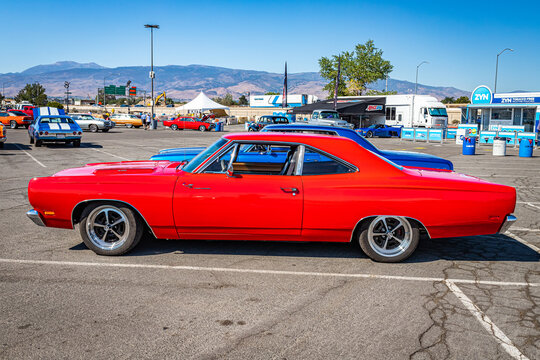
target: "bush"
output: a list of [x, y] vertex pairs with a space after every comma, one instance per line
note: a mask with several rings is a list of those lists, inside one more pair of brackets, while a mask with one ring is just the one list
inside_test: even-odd
[[47, 104], [48, 107], [51, 107], [60, 109], [64, 109], [64, 108], [63, 104], [60, 103], [56, 101], [49, 101]]

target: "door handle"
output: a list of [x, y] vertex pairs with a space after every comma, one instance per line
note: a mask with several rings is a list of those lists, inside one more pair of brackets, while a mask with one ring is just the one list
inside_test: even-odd
[[199, 190], [209, 190], [212, 188], [208, 187], [194, 187], [193, 184], [183, 183], [182, 185], [190, 189]]
[[293, 196], [297, 194], [299, 192], [297, 188], [293, 187], [281, 187], [281, 190], [287, 193], [292, 193], [293, 195]]

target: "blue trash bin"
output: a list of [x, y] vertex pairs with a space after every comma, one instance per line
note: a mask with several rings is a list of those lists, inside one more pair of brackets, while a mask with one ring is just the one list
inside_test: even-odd
[[463, 140], [462, 150], [462, 154], [465, 155], [475, 155], [476, 139], [476, 137], [465, 137]]
[[532, 157], [533, 151], [533, 147], [534, 141], [531, 139], [521, 139], [519, 143], [519, 157]]
[[215, 125], [215, 130], [216, 132], [220, 132], [223, 131], [223, 123], [219, 122], [216, 122]]

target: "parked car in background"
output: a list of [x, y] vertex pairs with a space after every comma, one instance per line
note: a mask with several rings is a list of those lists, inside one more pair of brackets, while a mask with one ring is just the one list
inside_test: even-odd
[[141, 119], [134, 115], [130, 114], [114, 114], [110, 116], [110, 120], [114, 122], [117, 125], [124, 125], [129, 128], [136, 127], [134, 128], [139, 128], [143, 126], [143, 123]]
[[187, 129], [203, 131], [212, 130], [215, 126], [214, 124], [206, 121], [202, 121], [201, 119], [193, 117], [186, 117], [182, 116], [184, 117], [179, 117], [172, 120], [163, 120], [163, 125], [169, 127], [173, 130], [183, 130]]
[[250, 131], [261, 131], [265, 126], [275, 124], [287, 124], [290, 122], [289, 119], [283, 116], [268, 115], [264, 115], [259, 118], [256, 122], [249, 122], [247, 125], [247, 130]]
[[10, 109], [14, 110], [18, 110], [33, 118], [33, 111], [36, 107], [31, 104], [14, 104], [10, 106]]
[[[293, 124], [269, 125], [264, 128], [261, 132], [278, 132], [293, 133], [316, 134], [345, 137], [352, 140], [362, 147], [399, 165], [412, 168], [417, 168], [448, 171], [452, 171], [454, 167], [451, 161], [433, 155], [414, 152], [381, 150], [377, 148], [367, 140], [353, 130], [339, 127], [315, 125], [295, 123]], [[189, 161], [203, 151], [204, 147], [193, 147], [191, 148], [175, 148], [162, 150], [157, 154], [149, 158], [153, 160]]]
[[8, 126], [14, 130], [20, 126], [28, 127], [34, 118], [27, 115], [27, 114], [22, 112], [18, 110], [9, 110], [0, 112], [0, 121], [3, 125]]
[[0, 124], [0, 148], [3, 148], [5, 143], [7, 139], [7, 131], [5, 126], [1, 123]]
[[308, 122], [309, 124], [316, 125], [322, 125], [347, 128], [353, 129], [354, 125], [346, 121], [341, 119], [338, 112], [334, 110], [320, 109], [322, 110], [313, 110], [311, 118]]
[[65, 115], [46, 115], [42, 116], [38, 116], [27, 130], [30, 138], [30, 144], [35, 144], [36, 147], [40, 147], [46, 142], [63, 143], [67, 144], [71, 143], [75, 147], [79, 147], [81, 142], [82, 130], [78, 124], [70, 117]]
[[[386, 160], [345, 137], [286, 133], [263, 132], [224, 135], [182, 168], [178, 162], [134, 161], [92, 164], [83, 167], [61, 171], [53, 176], [31, 179], [28, 186], [28, 198], [32, 208], [27, 214], [37, 225], [71, 229], [77, 224], [82, 240], [88, 248], [101, 255], [119, 255], [134, 249], [147, 228], [159, 239], [294, 241], [356, 242], [372, 260], [383, 262], [399, 262], [410, 256], [418, 246], [421, 232], [431, 239], [484, 235], [503, 233], [515, 220], [516, 190], [512, 187], [496, 184], [463, 174], [406, 169]], [[238, 214], [279, 214], [279, 216], [257, 216], [256, 221], [248, 221]], [[202, 215], [210, 210], [228, 209], [209, 219]], [[252, 149], [249, 160], [242, 155], [248, 147]]]
[[103, 132], [107, 132], [115, 126], [115, 123], [110, 120], [107, 120], [93, 117], [91, 114], [77, 113], [71, 113], [70, 116], [83, 130], [88, 130], [92, 132], [96, 132], [100, 130]]
[[392, 136], [401, 137], [401, 132], [402, 126], [391, 126], [383, 124], [373, 124], [368, 127], [356, 129], [357, 132], [366, 137], [369, 138], [376, 136], [379, 137], [394, 137]]

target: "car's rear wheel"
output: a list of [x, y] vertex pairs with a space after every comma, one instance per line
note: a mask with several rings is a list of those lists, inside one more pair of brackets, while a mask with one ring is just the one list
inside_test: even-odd
[[368, 131], [366, 134], [367, 139], [368, 138], [372, 138], [373, 136], [373, 132], [372, 131]]
[[200, 129], [198, 130], [202, 132], [206, 131], [206, 127], [204, 125], [200, 125], [198, 129]]
[[73, 146], [76, 147], [80, 147], [81, 143], [81, 140], [73, 140]]
[[89, 126], [89, 130], [93, 133], [97, 132], [98, 130], [98, 126], [94, 124], [92, 124]]
[[18, 125], [16, 121], [15, 120], [11, 120], [10, 123], [10, 128], [13, 129], [17, 129], [18, 127]]
[[358, 240], [361, 248], [371, 259], [381, 262], [398, 262], [406, 259], [414, 252], [419, 242], [419, 229], [417, 224], [404, 217], [394, 216], [377, 216], [369, 222], [364, 223], [360, 231]]
[[178, 130], [178, 125], [176, 124], [172, 124], [171, 127], [171, 129], [175, 131]]
[[34, 144], [34, 138], [30, 136], [29, 140], [30, 138], [30, 144]]
[[43, 143], [43, 141], [41, 140], [35, 140], [35, 146], [37, 147], [41, 147]]
[[133, 128], [133, 124], [126, 124], [126, 127], [129, 128]]
[[86, 246], [99, 255], [120, 255], [125, 253], [137, 245], [141, 238], [143, 231], [143, 225], [132, 210], [128, 207], [123, 205], [98, 203], [89, 206], [82, 212], [79, 229], [82, 239]]

